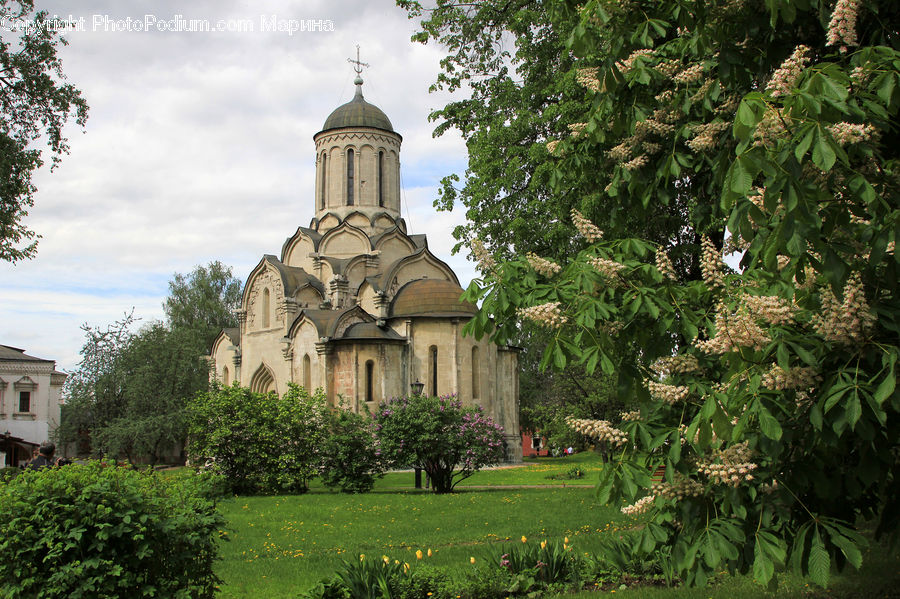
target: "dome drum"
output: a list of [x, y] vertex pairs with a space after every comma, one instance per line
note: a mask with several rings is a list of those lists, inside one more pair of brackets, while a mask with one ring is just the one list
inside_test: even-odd
[[372, 217], [377, 212], [387, 213], [394, 219], [400, 219], [400, 155], [401, 137], [395, 133], [371, 128], [353, 128], [319, 132], [314, 138], [317, 152], [315, 201], [316, 217], [321, 219], [328, 211], [347, 214], [358, 210]]

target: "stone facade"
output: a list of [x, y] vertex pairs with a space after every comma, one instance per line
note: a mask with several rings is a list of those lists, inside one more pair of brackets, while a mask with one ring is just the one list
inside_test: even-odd
[[380, 401], [409, 394], [412, 382], [423, 382], [426, 394], [455, 394], [466, 404], [478, 404], [505, 429], [510, 461], [521, 461], [522, 453], [518, 421], [518, 350], [462, 336], [461, 329], [477, 308], [459, 300], [462, 290], [453, 270], [429, 251], [425, 235], [410, 235], [400, 214], [400, 138], [383, 112], [362, 98], [362, 80], [358, 78], [355, 99], [333, 111], [314, 138], [316, 154], [315, 216], [308, 227], [300, 227], [284, 243], [280, 256], [265, 255], [247, 278], [239, 314], [240, 328], [222, 330], [210, 350], [216, 377], [225, 384], [238, 383], [257, 391], [284, 392], [291, 381], [308, 389], [323, 388], [331, 406], [343, 401], [356, 411], [375, 408]]
[[[61, 391], [67, 375], [56, 371], [54, 361], [29, 356], [20, 349], [0, 344], [0, 436], [22, 442], [21, 450], [27, 445], [36, 445], [49, 440], [59, 423], [61, 408]], [[23, 459], [31, 459], [30, 451], [20, 451], [13, 457], [12, 444], [7, 448], [4, 442], [3, 457], [0, 466], [4, 463], [15, 465]]]

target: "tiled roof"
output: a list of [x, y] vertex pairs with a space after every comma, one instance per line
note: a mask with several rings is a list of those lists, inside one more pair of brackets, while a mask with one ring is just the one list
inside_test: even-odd
[[32, 362], [44, 362], [46, 363], [53, 362], [53, 360], [48, 360], [35, 357], [25, 354], [24, 350], [9, 346], [4, 345], [0, 345], [0, 361]]

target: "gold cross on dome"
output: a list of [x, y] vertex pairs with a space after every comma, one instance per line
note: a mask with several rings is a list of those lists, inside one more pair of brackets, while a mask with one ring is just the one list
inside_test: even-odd
[[363, 67], [367, 67], [371, 66], [367, 63], [360, 62], [360, 46], [356, 45], [357, 52], [357, 56], [356, 60], [349, 58], [347, 59], [350, 63], [356, 65], [353, 67], [358, 76], [362, 74]]

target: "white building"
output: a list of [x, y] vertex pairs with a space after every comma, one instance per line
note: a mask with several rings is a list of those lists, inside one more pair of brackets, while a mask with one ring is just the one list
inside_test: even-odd
[[38, 358], [25, 354], [24, 350], [0, 344], [0, 455], [0, 465], [18, 465], [24, 459], [30, 459], [32, 447], [48, 440], [59, 424], [61, 391], [67, 375], [55, 370], [55, 361]]

